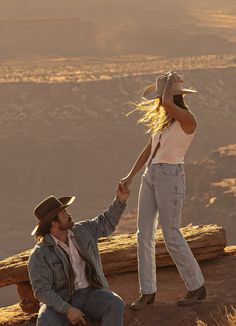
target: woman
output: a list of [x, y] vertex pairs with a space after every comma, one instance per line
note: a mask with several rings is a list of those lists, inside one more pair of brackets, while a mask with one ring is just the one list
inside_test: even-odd
[[152, 134], [150, 140], [138, 158], [128, 175], [121, 180], [124, 187], [128, 187], [139, 170], [146, 164], [146, 168], [142, 178], [139, 194], [138, 211], [138, 230], [137, 234], [138, 244], [138, 264], [140, 291], [140, 297], [130, 307], [135, 310], [143, 309], [146, 305], [154, 302], [156, 290], [155, 237], [158, 219], [160, 222], [166, 247], [174, 262], [188, 290], [187, 296], [177, 301], [177, 305], [190, 305], [205, 298], [206, 294], [202, 272], [187, 243], [180, 232], [182, 209], [185, 193], [184, 156], [195, 134], [197, 123], [195, 116], [184, 103], [183, 95], [197, 92], [195, 90], [183, 88], [181, 78], [175, 72], [171, 71], [157, 78], [156, 84], [149, 86], [143, 93], [143, 101], [137, 105], [137, 109], [145, 113], [143, 118], [139, 120], [149, 126], [149, 130]]

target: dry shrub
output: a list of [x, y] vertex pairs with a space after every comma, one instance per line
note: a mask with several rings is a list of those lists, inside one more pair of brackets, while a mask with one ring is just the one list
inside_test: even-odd
[[212, 321], [209, 325], [199, 320], [197, 320], [197, 326], [236, 326], [236, 306], [231, 306], [232, 312], [229, 312], [226, 306], [225, 306], [223, 311], [220, 309], [217, 310], [219, 311], [215, 313], [211, 313], [211, 317]]
[[199, 320], [197, 320], [197, 326], [209, 326], [207, 324]]

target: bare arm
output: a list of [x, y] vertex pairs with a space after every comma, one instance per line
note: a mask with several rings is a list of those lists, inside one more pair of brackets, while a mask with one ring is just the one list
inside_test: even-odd
[[139, 172], [144, 165], [148, 159], [151, 153], [152, 142], [152, 138], [151, 137], [149, 141], [140, 154], [134, 164], [127, 176], [121, 180], [121, 183], [125, 186], [129, 186], [129, 185], [132, 181], [133, 177]]
[[172, 89], [173, 85], [174, 82], [178, 82], [180, 81], [175, 81], [175, 76], [173, 75], [167, 79], [166, 87], [165, 88], [162, 98], [162, 105], [167, 112], [176, 120], [179, 121], [180, 124], [183, 130], [188, 134], [189, 134], [193, 133], [197, 125], [197, 123], [196, 119], [194, 115], [191, 111], [187, 110], [185, 110], [177, 106], [173, 101], [173, 93]]

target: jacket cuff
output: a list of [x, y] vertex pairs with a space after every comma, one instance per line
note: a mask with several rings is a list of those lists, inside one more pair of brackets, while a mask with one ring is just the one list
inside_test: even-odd
[[119, 200], [120, 199], [115, 198], [113, 201], [113, 206], [119, 210], [119, 212], [123, 213], [123, 212], [125, 209], [127, 205], [126, 203]]
[[69, 309], [73, 307], [69, 304], [69, 303], [65, 301], [65, 302], [62, 306], [60, 310], [61, 313], [67, 314]]

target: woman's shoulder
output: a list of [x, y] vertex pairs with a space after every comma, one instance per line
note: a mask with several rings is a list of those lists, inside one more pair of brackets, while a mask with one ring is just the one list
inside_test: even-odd
[[195, 133], [197, 129], [197, 120], [194, 125], [195, 126], [186, 126], [182, 124], [178, 121], [178, 123], [176, 124], [179, 130], [181, 130], [182, 133], [187, 136], [193, 136]]

